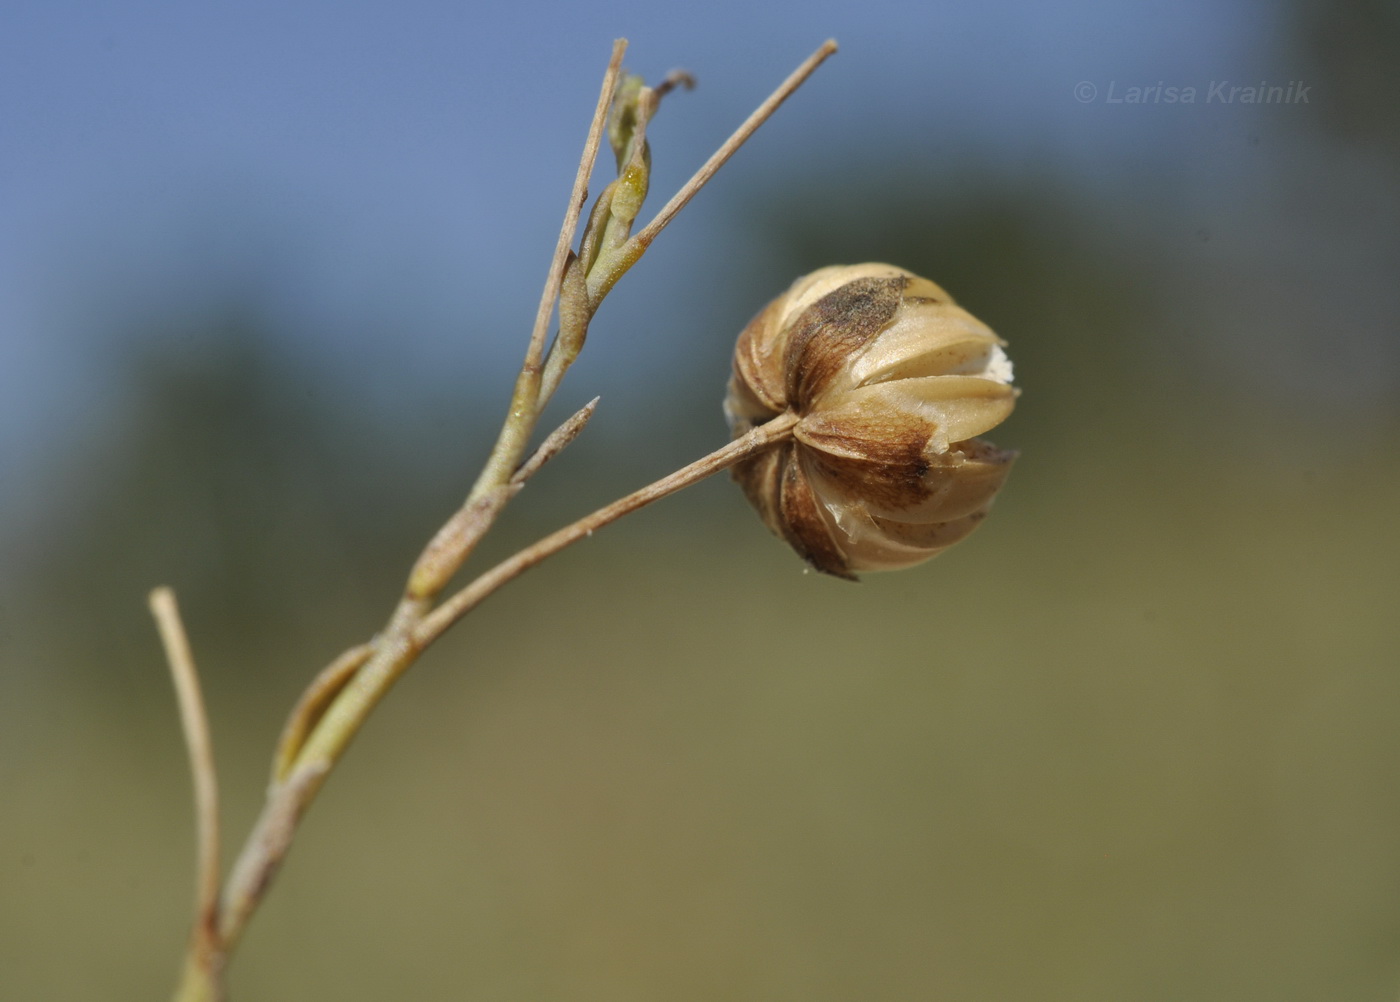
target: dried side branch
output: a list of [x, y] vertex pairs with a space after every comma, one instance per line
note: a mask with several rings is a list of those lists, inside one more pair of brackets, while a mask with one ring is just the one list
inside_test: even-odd
[[538, 365], [541, 359], [550, 319], [559, 291], [561, 276], [576, 233], [578, 221], [587, 196], [587, 185], [600, 147], [608, 112], [627, 45], [626, 39], [616, 39], [598, 101], [590, 127], [567, 209], [532, 331], [526, 358], [526, 365]]
[[220, 848], [219, 798], [211, 735], [197, 671], [173, 590], [160, 586], [151, 592], [148, 603], [160, 635], [176, 692], [180, 718], [190, 763], [194, 793], [197, 855], [196, 868], [196, 915], [187, 964], [195, 978], [217, 982], [216, 966], [220, 963], [221, 951], [219, 934]]
[[837, 42], [829, 39], [801, 64], [745, 121], [666, 204], [646, 226], [611, 253], [603, 256], [588, 274], [588, 294], [590, 302], [599, 302], [625, 273], [639, 260], [656, 237], [728, 160], [778, 108], [790, 96], [799, 88], [826, 59], [837, 51]]
[[577, 438], [593, 415], [600, 398], [595, 397], [552, 432], [512, 477], [512, 484], [522, 485]]
[[587, 184], [597, 157], [627, 42], [619, 38], [614, 45], [589, 131], [532, 330], [526, 356], [512, 398], [509, 411], [495, 446], [472, 491], [473, 496], [507, 481], [523, 455], [543, 403], [540, 393], [541, 371], [546, 337], [582, 209], [587, 197]]
[[839, 49], [834, 39], [828, 39], [777, 88], [721, 146], [657, 214], [634, 239], [643, 246], [649, 245], [661, 231], [728, 160], [778, 108], [789, 97], [808, 79], [823, 62]]

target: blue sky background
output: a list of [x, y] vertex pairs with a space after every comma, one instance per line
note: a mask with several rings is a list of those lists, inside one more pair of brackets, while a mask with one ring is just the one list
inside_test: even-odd
[[[629, 67], [654, 79], [678, 65], [698, 74], [700, 90], [673, 99], [655, 129], [657, 194], [664, 197], [793, 65], [826, 36], [838, 37], [843, 50], [731, 165], [653, 251], [646, 277], [680, 305], [706, 290], [693, 279], [733, 258], [734, 195], [787, 176], [881, 169], [900, 160], [972, 164], [984, 171], [1055, 170], [1087, 193], [1121, 188], [1144, 171], [1208, 182], [1238, 171], [1239, 109], [1125, 109], [1074, 100], [1076, 83], [1202, 85], [1217, 78], [1287, 77], [1265, 55], [1280, 29], [1270, 5], [1227, 3], [932, 4], [928, 3], [698, 4], [362, 4], [8, 3], [0, 36], [0, 466], [8, 510], [68, 446], [121, 415], [120, 361], [140, 339], [144, 315], [170, 316], [223, 296], [253, 298], [289, 335], [280, 345], [388, 409], [425, 380], [475, 387], [483, 375], [499, 386], [521, 346], [610, 39], [630, 37]], [[594, 344], [604, 394], [668, 376], [651, 368], [687, 364], [685, 350], [610, 360]], [[596, 329], [656, 324], [618, 295]], [[1159, 187], [1161, 199], [1180, 197], [1180, 182]]]

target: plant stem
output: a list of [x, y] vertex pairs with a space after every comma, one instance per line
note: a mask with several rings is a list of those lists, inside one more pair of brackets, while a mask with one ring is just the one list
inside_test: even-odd
[[600, 301], [620, 278], [644, 253], [659, 234], [734, 154], [815, 71], [828, 58], [839, 49], [834, 39], [828, 39], [810, 56], [760, 105], [662, 208], [646, 226], [618, 248], [588, 276], [588, 293], [591, 301]]
[[[513, 493], [512, 483], [545, 402], [540, 393], [545, 339], [568, 259], [626, 48], [625, 39], [614, 43], [545, 283], [525, 357], [497, 440], [464, 505], [419, 557], [404, 594], [365, 660], [347, 677], [327, 668], [337, 688], [313, 723], [295, 719], [287, 725], [299, 747], [279, 749], [276, 780], [270, 789], [261, 815], [231, 871], [223, 897], [219, 929], [225, 952], [234, 946], [288, 851], [297, 823], [342, 751], [375, 705], [420, 652], [411, 635], [438, 592], [473, 549]], [[314, 702], [319, 712], [321, 702], [304, 696], [298, 711]]]
[[209, 726], [197, 671], [173, 590], [161, 586], [150, 593], [149, 605], [163, 643], [176, 692], [194, 787], [197, 850], [196, 917], [192, 928], [180, 998], [198, 999], [214, 1002], [222, 998], [221, 977], [223, 951], [218, 929], [220, 873], [220, 832], [218, 787]]
[[419, 624], [412, 637], [421, 649], [432, 643], [456, 621], [500, 587], [548, 557], [626, 515], [740, 462], [789, 438], [798, 418], [788, 411], [697, 461], [547, 536], [487, 571], [443, 602]]
[[525, 359], [498, 440], [469, 497], [469, 501], [492, 488], [507, 482], [519, 464], [539, 415], [547, 401], [541, 398], [540, 385], [545, 340], [582, 208], [587, 196], [587, 184], [595, 162], [627, 43], [625, 39], [617, 39], [614, 45], [573, 187], [532, 330]]
[[753, 134], [815, 71], [825, 60], [839, 50], [835, 39], [828, 39], [791, 74], [739, 127], [634, 238], [643, 245], [649, 245], [660, 232]]

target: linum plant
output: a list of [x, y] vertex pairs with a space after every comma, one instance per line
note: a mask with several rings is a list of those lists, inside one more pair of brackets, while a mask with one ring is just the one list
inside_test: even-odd
[[[468, 496], [418, 555], [388, 622], [370, 641], [348, 649], [314, 677], [293, 708], [278, 741], [264, 807], [226, 879], [221, 868], [218, 794], [210, 735], [194, 662], [171, 589], [158, 587], [149, 598], [174, 680], [194, 781], [197, 845], [196, 913], [176, 997], [177, 1002], [222, 1000], [229, 958], [287, 854], [300, 819], [374, 707], [426, 648], [503, 584], [603, 525], [728, 467], [770, 527], [817, 570], [842, 577], [917, 564], [964, 537], [981, 523], [1015, 456], [975, 438], [1009, 415], [1016, 395], [1001, 341], [932, 282], [887, 264], [827, 267], [801, 279], [758, 314], [738, 339], [726, 408], [734, 438], [716, 452], [537, 541], [444, 597], [444, 592], [502, 511], [538, 470], [582, 432], [597, 402], [596, 398], [530, 448], [540, 416], [584, 344], [590, 323], [604, 298], [698, 190], [837, 47], [825, 42], [782, 83], [646, 225], [632, 233], [650, 184], [647, 127], [666, 93], [691, 80], [675, 73], [654, 88], [620, 71], [626, 42], [614, 45], [514, 392], [497, 441]], [[618, 170], [593, 204], [574, 248], [591, 172], [605, 132]], [[551, 343], [546, 335], [557, 306], [558, 328]]]

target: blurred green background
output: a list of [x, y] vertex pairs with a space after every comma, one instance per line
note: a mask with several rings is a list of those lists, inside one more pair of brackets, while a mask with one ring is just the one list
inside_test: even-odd
[[[672, 97], [655, 131], [658, 189], [671, 187], [828, 30], [848, 47], [694, 206], [610, 299], [559, 399], [559, 418], [603, 388], [595, 426], [530, 485], [480, 554], [479, 566], [720, 444], [728, 347], [745, 320], [796, 275], [827, 263], [887, 259], [934, 278], [1009, 341], [1025, 396], [994, 441], [1024, 453], [991, 519], [973, 538], [923, 568], [851, 584], [805, 573], [721, 477], [613, 526], [496, 595], [425, 657], [376, 715], [316, 804], [232, 967], [235, 999], [962, 1000], [1394, 999], [1400, 989], [1400, 532], [1400, 352], [1394, 279], [1400, 262], [1400, 23], [1391, 4], [1183, 7], [1197, 32], [1226, 21], [1253, 38], [1250, 62], [1199, 73], [1115, 65], [1114, 40], [1155, 30], [1126, 12], [1094, 43], [1104, 62], [1018, 78], [1017, 6], [969, 15], [929, 53], [959, 50], [968, 111], [995, 86], [1033, 99], [1050, 86], [1072, 142], [963, 143], [911, 90], [879, 90], [881, 47], [847, 13], [742, 44], [764, 86]], [[353, 338], [312, 339], [257, 271], [325, 266], [300, 217], [276, 212], [248, 244], [213, 253], [249, 202], [212, 200], [168, 244], [209, 270], [194, 290], [129, 294], [120, 269], [54, 268], [45, 287], [71, 305], [72, 351], [102, 376], [58, 401], [73, 427], [15, 420], [12, 437], [37, 444], [11, 469], [0, 576], [0, 992], [6, 999], [149, 999], [169, 992], [190, 914], [192, 843], [188, 782], [172, 697], [143, 597], [158, 582], [178, 589], [211, 705], [230, 853], [253, 819], [282, 716], [316, 667], [381, 625], [416, 549], [462, 496], [494, 433], [549, 249], [548, 225], [530, 223], [531, 246], [495, 265], [488, 232], [459, 261], [403, 252], [361, 295]], [[559, 150], [575, 149], [607, 45], [540, 28], [590, 69], [551, 75], [532, 48], [509, 51], [521, 84], [510, 105], [568, 104]], [[1202, 86], [1220, 76], [1310, 83], [1307, 105], [1108, 106], [1108, 85]], [[549, 191], [512, 187], [510, 160], [487, 144], [476, 155], [495, 172], [463, 199], [563, 205], [570, 153], [551, 163]], [[440, 308], [454, 354], [414, 338], [418, 290], [460, 272], [469, 294]], [[632, 51], [664, 72], [683, 26], [652, 12]], [[922, 7], [900, 31], [937, 35], [941, 13]], [[483, 269], [510, 266], [518, 281], [494, 295]], [[120, 218], [92, 228], [123, 257]], [[1079, 108], [1071, 89], [1088, 78], [1099, 96]], [[1079, 5], [1076, 26], [1108, 14]]]

